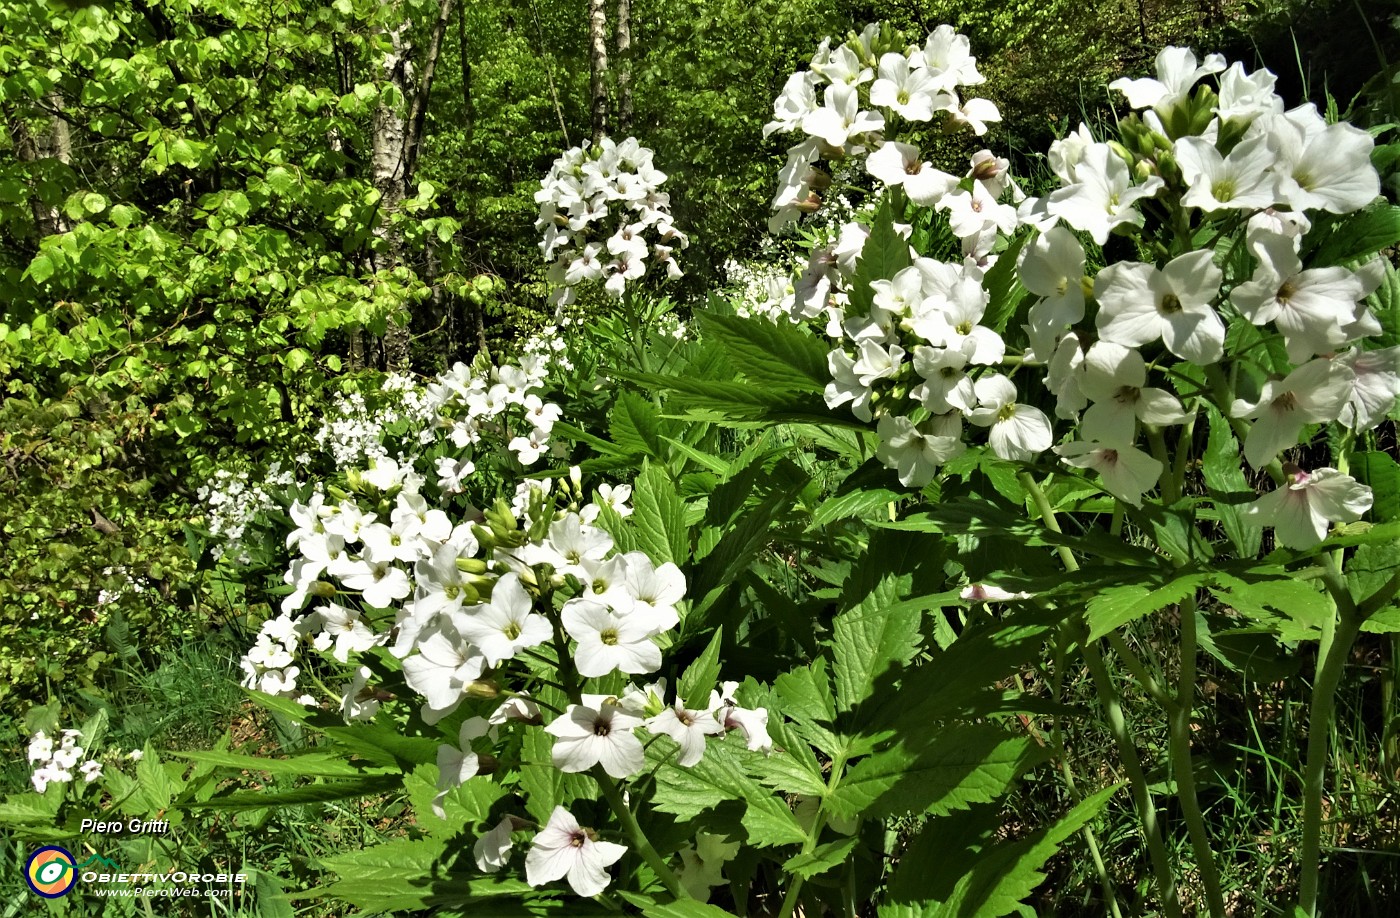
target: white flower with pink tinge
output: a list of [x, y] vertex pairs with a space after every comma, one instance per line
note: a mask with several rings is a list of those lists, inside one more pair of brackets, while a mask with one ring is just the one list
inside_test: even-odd
[[1263, 526], [1274, 527], [1276, 541], [1288, 548], [1307, 549], [1317, 545], [1324, 539], [1333, 522], [1349, 523], [1357, 520], [1372, 506], [1373, 496], [1370, 488], [1333, 468], [1320, 468], [1309, 473], [1290, 463], [1284, 465], [1285, 481], [1278, 489], [1261, 497], [1245, 509], [1246, 517]]
[[556, 805], [547, 824], [536, 836], [526, 859], [526, 877], [529, 884], [536, 887], [565, 877], [574, 892], [582, 896], [594, 896], [606, 889], [611, 880], [605, 869], [617, 862], [627, 851], [626, 846], [597, 840], [592, 830], [581, 827], [575, 818], [562, 807]]

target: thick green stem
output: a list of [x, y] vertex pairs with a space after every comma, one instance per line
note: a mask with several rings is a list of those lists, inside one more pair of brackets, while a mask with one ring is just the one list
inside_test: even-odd
[[1213, 918], [1225, 918], [1225, 909], [1219, 874], [1197, 794], [1191, 750], [1191, 716], [1194, 709], [1198, 639], [1196, 616], [1196, 600], [1193, 594], [1180, 604], [1181, 655], [1176, 704], [1169, 718], [1170, 731], [1169, 750], [1177, 788], [1177, 796], [1182, 806], [1206, 899]]
[[1335, 695], [1353, 644], [1359, 632], [1361, 621], [1357, 616], [1343, 611], [1328, 652], [1320, 661], [1314, 684], [1309, 714], [1304, 783], [1303, 822], [1303, 839], [1300, 857], [1300, 908], [1310, 918], [1316, 915], [1319, 886], [1322, 803], [1325, 787], [1325, 769], [1329, 751], [1331, 727], [1335, 708]]
[[674, 873], [652, 845], [636, 820], [613, 779], [599, 766], [594, 766], [592, 773], [605, 799], [617, 817], [625, 835], [669, 892], [678, 899], [691, 899]]

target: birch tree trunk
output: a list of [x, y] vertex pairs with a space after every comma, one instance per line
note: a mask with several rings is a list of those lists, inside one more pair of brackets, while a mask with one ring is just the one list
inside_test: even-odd
[[617, 0], [616, 29], [617, 65], [617, 114], [618, 136], [623, 137], [631, 136], [632, 131], [633, 106], [631, 81], [632, 77], [632, 64], [630, 16], [631, 0]]
[[589, 24], [591, 79], [591, 122], [593, 143], [598, 144], [607, 133], [607, 127], [609, 103], [606, 82], [608, 63], [606, 36], [607, 29], [605, 0], [589, 0]]
[[[383, 81], [400, 89], [399, 105], [386, 104], [381, 98], [373, 115], [371, 168], [373, 185], [381, 196], [378, 205], [380, 219], [374, 233], [383, 245], [371, 261], [375, 271], [390, 271], [406, 262], [402, 236], [391, 227], [392, 218], [398, 213], [405, 196], [407, 181], [407, 163], [406, 154], [407, 124], [403, 110], [404, 102], [410, 98], [409, 73], [410, 50], [407, 35], [409, 23], [401, 22], [384, 32], [391, 45], [381, 61]], [[405, 372], [409, 367], [410, 315], [406, 303], [402, 311], [391, 317], [383, 339], [384, 369], [390, 372]]]

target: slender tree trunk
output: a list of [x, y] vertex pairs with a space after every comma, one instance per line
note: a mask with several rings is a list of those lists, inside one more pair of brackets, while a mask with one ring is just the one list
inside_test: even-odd
[[[475, 108], [473, 89], [473, 70], [467, 44], [464, 7], [459, 7], [457, 20], [459, 48], [461, 63], [462, 106], [464, 122], [465, 145], [468, 151], [474, 150]], [[471, 298], [465, 298], [465, 304], [468, 314], [462, 319], [470, 319], [476, 351], [488, 354], [484, 313], [480, 304]], [[477, 217], [475, 189], [469, 177], [466, 187], [468, 224], [475, 228]], [[467, 334], [462, 336], [461, 349], [464, 354]], [[555, 95], [555, 110], [559, 112], [557, 95]], [[462, 304], [464, 298], [457, 297], [457, 305]], [[534, 18], [538, 32], [539, 25], [537, 14]], [[553, 94], [553, 82], [550, 76], [550, 87]], [[458, 312], [454, 307], [454, 321]], [[530, 6], [534, 14], [534, 3]]]
[[617, 0], [616, 27], [617, 67], [617, 116], [618, 134], [623, 137], [629, 136], [632, 131], [633, 106], [631, 81], [632, 77], [632, 49], [630, 15], [631, 0]]
[[[71, 144], [68, 123], [58, 114], [53, 115], [49, 129], [36, 137], [30, 129], [24, 116], [7, 110], [8, 127], [16, 159], [23, 163], [36, 164], [34, 168], [44, 168], [37, 165], [41, 160], [54, 159], [66, 165], [71, 163]], [[36, 190], [30, 197], [31, 211], [39, 238], [66, 233], [71, 228], [61, 209], [43, 201]], [[44, 102], [52, 112], [59, 112], [63, 107], [61, 98], [51, 93]]]
[[[401, 105], [390, 105], [380, 101], [376, 107], [373, 118], [371, 167], [373, 185], [381, 194], [378, 205], [379, 223], [374, 232], [383, 245], [371, 262], [375, 271], [388, 271], [406, 262], [402, 236], [391, 227], [392, 218], [398, 213], [405, 196], [408, 177], [405, 157], [408, 128]], [[407, 35], [409, 23], [404, 21], [386, 33], [392, 47], [385, 53], [381, 63], [383, 80], [400, 90], [402, 100], [410, 99], [409, 82], [410, 50]], [[407, 303], [403, 311], [391, 317], [382, 344], [385, 361], [384, 369], [391, 372], [406, 372], [409, 367], [410, 317]]]
[[589, 0], [589, 24], [591, 79], [591, 126], [593, 143], [598, 144], [607, 133], [609, 102], [606, 81], [608, 66], [606, 35], [607, 29], [605, 0]]
[[432, 85], [444, 35], [450, 19], [455, 0], [441, 0], [438, 18], [435, 23], [421, 71], [418, 90], [413, 97], [405, 143], [406, 181], [414, 175], [421, 146]]

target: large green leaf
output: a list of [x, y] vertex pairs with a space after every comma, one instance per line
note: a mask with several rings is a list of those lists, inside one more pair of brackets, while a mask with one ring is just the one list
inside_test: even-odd
[[1380, 203], [1349, 215], [1337, 223], [1307, 261], [1308, 267], [1321, 267], [1348, 263], [1364, 259], [1400, 242], [1400, 208], [1389, 204]]
[[801, 327], [784, 322], [777, 323], [762, 319], [749, 319], [703, 313], [701, 320], [702, 334], [722, 346], [731, 364], [753, 384], [791, 390], [821, 393], [831, 378], [827, 365], [829, 345]]
[[1045, 751], [1025, 737], [1013, 735], [992, 724], [959, 725], [916, 741], [907, 738], [895, 746], [861, 759], [842, 779], [826, 801], [831, 813], [846, 818], [865, 816], [880, 818], [908, 814], [934, 813], [939, 814], [994, 800], [1006, 793], [1019, 775], [1027, 768], [1046, 757]]
[[1239, 558], [1251, 558], [1257, 555], [1261, 545], [1262, 529], [1246, 521], [1243, 512], [1243, 505], [1254, 500], [1257, 496], [1245, 477], [1241, 460], [1241, 450], [1227, 419], [1211, 404], [1205, 405], [1209, 423], [1209, 433], [1206, 451], [1202, 458], [1202, 471], [1222, 527]]
[[684, 505], [672, 481], [662, 466], [648, 464], [635, 481], [633, 494], [634, 512], [631, 521], [638, 532], [638, 546], [657, 564], [669, 561], [682, 565], [689, 560], [689, 531], [686, 525]]
[[[882, 678], [891, 672], [896, 673], [913, 657], [921, 644], [920, 625], [922, 617], [917, 604], [901, 603], [895, 576], [887, 576], [856, 606], [838, 615], [834, 620], [833, 653], [838, 708], [842, 711], [850, 711], [871, 696]], [[885, 684], [883, 690], [894, 691], [893, 684]]]
[[614, 444], [621, 450], [630, 454], [642, 454], [658, 461], [664, 461], [658, 411], [651, 401], [633, 391], [625, 390], [619, 394], [609, 418], [609, 433]]
[[1157, 586], [1138, 584], [1130, 584], [1101, 591], [1088, 601], [1086, 616], [1090, 629], [1089, 640], [1096, 640], [1126, 624], [1180, 602], [1190, 596], [1208, 580], [1208, 575], [1198, 572], [1189, 572], [1173, 578]]
[[314, 752], [286, 758], [271, 758], [248, 756], [216, 751], [177, 752], [170, 754], [204, 764], [218, 767], [280, 775], [315, 777], [362, 777], [368, 774], [383, 774], [388, 772], [378, 769], [366, 769], [353, 765], [342, 757], [333, 754]]
[[859, 315], [868, 313], [873, 303], [873, 292], [869, 284], [876, 280], [891, 280], [901, 270], [912, 265], [908, 243], [894, 227], [894, 214], [888, 194], [881, 203], [857, 261], [855, 277], [850, 289], [851, 313]]

